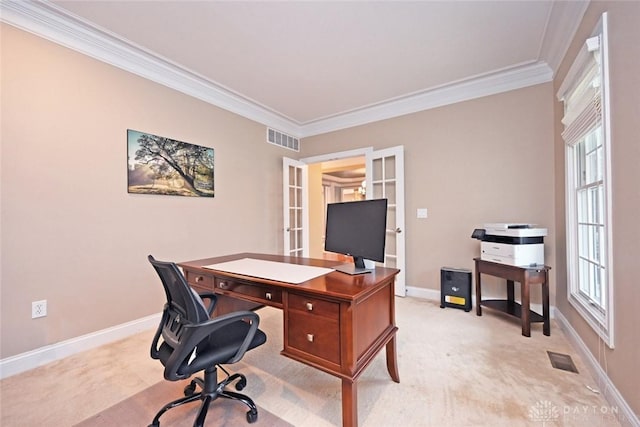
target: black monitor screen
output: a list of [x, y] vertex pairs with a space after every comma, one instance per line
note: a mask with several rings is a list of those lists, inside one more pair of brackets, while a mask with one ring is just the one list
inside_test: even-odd
[[347, 272], [351, 274], [365, 273], [369, 271], [365, 268], [364, 259], [380, 262], [384, 262], [386, 229], [387, 199], [377, 199], [359, 201], [328, 204], [327, 209], [325, 244], [326, 251], [353, 256], [355, 265], [349, 267]]

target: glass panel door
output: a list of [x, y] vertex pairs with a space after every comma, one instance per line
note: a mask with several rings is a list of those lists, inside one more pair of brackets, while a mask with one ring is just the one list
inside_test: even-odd
[[309, 252], [308, 219], [307, 206], [308, 208], [308, 168], [306, 164], [289, 158], [283, 158], [283, 204], [284, 210], [283, 214], [284, 250], [284, 254], [290, 256], [297, 256], [308, 257]]
[[384, 267], [399, 268], [400, 272], [396, 277], [395, 294], [399, 296], [406, 296], [405, 269], [404, 211], [404, 173], [403, 146], [397, 146], [386, 149], [372, 152], [367, 154], [366, 159], [367, 164], [366, 173], [367, 199], [375, 199], [384, 198], [388, 199], [387, 224], [387, 231]]

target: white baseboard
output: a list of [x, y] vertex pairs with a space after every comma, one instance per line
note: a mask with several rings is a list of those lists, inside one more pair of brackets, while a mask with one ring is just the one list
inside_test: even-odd
[[139, 332], [157, 327], [160, 321], [161, 314], [159, 313], [146, 317], [64, 341], [50, 345], [0, 360], [0, 380], [66, 357], [122, 339]]
[[435, 300], [440, 301], [440, 291], [431, 289], [415, 287], [407, 286], [406, 289], [406, 296], [409, 296], [429, 300]]
[[553, 313], [556, 321], [563, 330], [571, 343], [578, 352], [595, 378], [598, 384], [604, 384], [602, 395], [612, 407], [618, 408], [619, 420], [622, 426], [640, 427], [640, 420], [629, 406], [588, 348], [575, 330], [561, 312], [555, 307]]

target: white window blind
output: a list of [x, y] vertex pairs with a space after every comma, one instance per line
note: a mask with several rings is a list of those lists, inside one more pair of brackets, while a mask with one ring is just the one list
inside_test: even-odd
[[602, 111], [602, 100], [600, 64], [600, 43], [599, 36], [595, 36], [587, 40], [570, 73], [576, 75], [569, 81], [575, 85], [569, 89], [561, 87], [560, 91], [562, 100], [565, 106], [565, 112], [562, 122], [566, 127], [562, 135], [566, 143], [575, 144], [601, 121]]

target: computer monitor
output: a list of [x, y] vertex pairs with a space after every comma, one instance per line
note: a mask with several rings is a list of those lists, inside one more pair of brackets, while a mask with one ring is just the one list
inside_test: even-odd
[[364, 259], [380, 262], [384, 262], [387, 212], [387, 199], [375, 199], [359, 201], [327, 204], [327, 211], [325, 241], [325, 250], [331, 252], [352, 256], [355, 263], [332, 267], [339, 271], [350, 274], [359, 274], [371, 272], [372, 269], [365, 267]]

